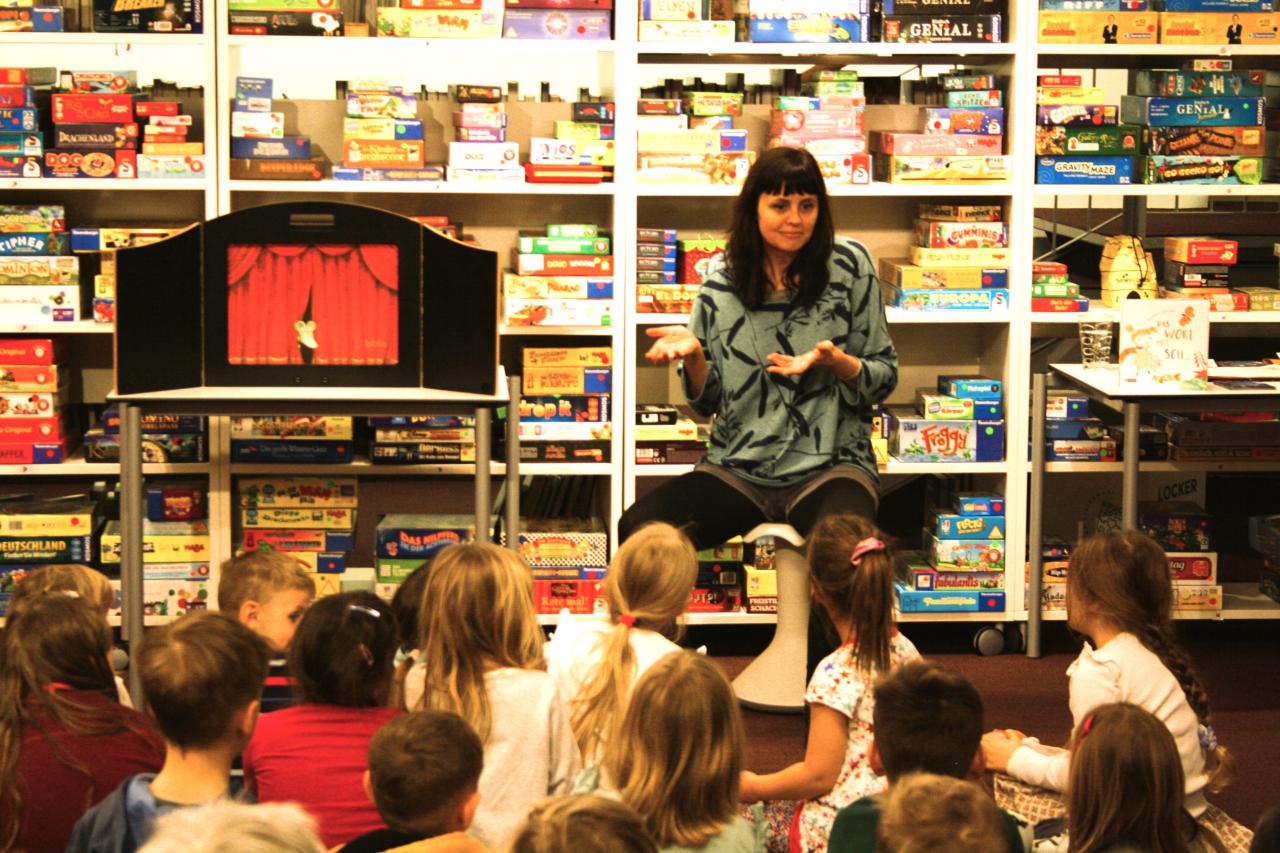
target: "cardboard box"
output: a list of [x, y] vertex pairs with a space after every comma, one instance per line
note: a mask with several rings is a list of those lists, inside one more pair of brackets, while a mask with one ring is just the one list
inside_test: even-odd
[[998, 461], [1004, 459], [1004, 421], [941, 421], [922, 418], [909, 411], [894, 412], [889, 439], [889, 448], [892, 455], [902, 462], [959, 462]]
[[454, 141], [449, 143], [449, 166], [456, 168], [483, 169], [499, 169], [519, 165], [519, 146], [517, 142], [497, 143], [475, 143]]
[[1265, 161], [1261, 158], [1249, 157], [1163, 156], [1153, 156], [1142, 159], [1142, 177], [1144, 183], [1173, 183], [1186, 184], [1253, 185], [1262, 182]]
[[612, 300], [560, 299], [524, 299], [507, 297], [504, 302], [504, 321], [510, 326], [569, 326], [606, 327], [612, 325], [612, 317], [614, 313]]
[[963, 571], [957, 572], [943, 571], [927, 566], [911, 566], [912, 585], [917, 590], [1002, 590], [1005, 582], [1005, 571]]
[[203, 4], [197, 0], [132, 0], [93, 0], [93, 28], [95, 32], [201, 33], [203, 28]]
[[1104, 88], [1095, 86], [1053, 86], [1042, 83], [1037, 88], [1036, 103], [1050, 105], [1076, 104], [1091, 105], [1100, 105], [1105, 103]]
[[230, 159], [230, 178], [238, 180], [320, 180], [324, 178], [328, 161], [322, 156], [314, 156], [310, 159], [304, 160]]
[[1175, 585], [1186, 584], [1215, 584], [1217, 579], [1218, 552], [1174, 552], [1165, 554], [1169, 563], [1172, 581]]
[[236, 111], [231, 113], [231, 134], [233, 138], [262, 139], [279, 139], [284, 137], [284, 114], [280, 112], [273, 112], [263, 113]]
[[796, 12], [780, 14], [749, 14], [747, 20], [748, 40], [752, 42], [775, 43], [811, 43], [820, 42], [854, 43], [869, 41], [870, 18], [866, 15], [827, 14], [820, 12]]
[[1178, 584], [1173, 587], [1173, 610], [1210, 611], [1222, 610], [1223, 605], [1223, 589], [1221, 585], [1211, 584]]
[[1267, 153], [1265, 129], [1260, 127], [1147, 127], [1142, 129], [1143, 150], [1153, 155], [1244, 156], [1262, 156]]
[[378, 7], [376, 21], [378, 35], [419, 38], [500, 39], [502, 30], [502, 11], [472, 10], [425, 10]]
[[1077, 156], [1071, 157], [1042, 156], [1036, 158], [1036, 184], [1134, 184], [1134, 158], [1127, 156], [1094, 156], [1084, 157]]
[[344, 118], [344, 137], [371, 140], [422, 140], [424, 136], [423, 122], [418, 119], [395, 118], [386, 117], [382, 118]]
[[1143, 129], [1137, 126], [1127, 125], [1093, 126], [1089, 125], [1036, 125], [1036, 154], [1052, 156], [1074, 155], [1097, 156], [1130, 156], [1140, 153], [1139, 142], [1142, 138]]
[[43, 153], [43, 134], [38, 132], [30, 133], [18, 131], [0, 131], [0, 157], [40, 157]]
[[954, 571], [991, 571], [1005, 568], [1004, 538], [988, 538], [984, 539], [972, 538], [950, 539], [940, 538], [935, 534], [926, 530], [930, 565], [935, 568]]
[[473, 541], [476, 537], [475, 521], [472, 515], [429, 514], [388, 514], [379, 521], [375, 533], [375, 554], [380, 557], [431, 557], [447, 545]]
[[[343, 165], [352, 168], [388, 168], [419, 167], [425, 163], [425, 144], [420, 140], [381, 140], [347, 139], [344, 143]], [[451, 147], [461, 143], [451, 143]]]
[[266, 478], [243, 478], [239, 481], [238, 496], [238, 505], [242, 507], [277, 508], [355, 508], [358, 504], [358, 487], [356, 478], [330, 477], [317, 478], [301, 477], [270, 477]]
[[553, 394], [608, 394], [611, 389], [611, 368], [537, 367], [525, 367], [523, 373], [523, 393], [530, 395]]
[[53, 322], [77, 322], [80, 318], [80, 291], [77, 285], [50, 286], [40, 285], [0, 285], [0, 313], [8, 322], [20, 324], [39, 324]]
[[969, 493], [964, 492], [954, 495], [952, 506], [957, 514], [964, 516], [1004, 515], [1005, 509], [1004, 496], [990, 493]]
[[1002, 28], [1003, 20], [1001, 15], [937, 14], [904, 15], [884, 14], [882, 21], [882, 41], [887, 43], [898, 42], [923, 43], [998, 43], [1003, 41]]
[[52, 147], [62, 149], [77, 149], [110, 150], [138, 148], [138, 125], [132, 122], [121, 124], [82, 124], [64, 123], [55, 125], [53, 129]]
[[[600, 519], [557, 519], [523, 519], [517, 538], [518, 550], [522, 559], [532, 568], [596, 568], [602, 570], [608, 565], [608, 536]], [[505, 533], [501, 544], [506, 544]]]
[[77, 94], [55, 93], [52, 97], [51, 117], [54, 123], [113, 124], [127, 123], [133, 120], [133, 96], [128, 94]]
[[510, 9], [504, 11], [501, 37], [513, 39], [546, 39], [579, 41], [586, 40], [607, 40], [611, 38], [611, 13], [606, 11], [584, 10], [566, 10]]
[[1003, 155], [915, 156], [892, 155], [875, 159], [877, 178], [892, 183], [968, 184], [973, 183], [1004, 183], [1011, 178], [1009, 157]]
[[734, 42], [734, 20], [712, 20], [673, 22], [665, 21], [649, 21], [641, 20], [639, 24], [639, 42]]
[[1160, 17], [1160, 40], [1161, 44], [1234, 45], [1276, 45], [1280, 40], [1280, 16], [1271, 11], [1261, 12], [1161, 12]]
[[998, 590], [914, 590], [901, 583], [896, 583], [895, 587], [899, 604], [899, 610], [904, 613], [927, 612], [1003, 612], [1005, 608], [1005, 592]]
[[1009, 249], [987, 248], [972, 249], [956, 248], [933, 248], [917, 246], [911, 246], [909, 252], [910, 263], [918, 265], [933, 267], [1008, 267], [1012, 261], [1012, 255]]
[[1155, 70], [1136, 70], [1133, 85], [1133, 94], [1171, 98], [1196, 97], [1260, 97], [1264, 95], [1263, 91], [1265, 72], [1258, 70], [1242, 70], [1204, 71], [1159, 69]]
[[527, 369], [533, 367], [577, 368], [590, 367], [609, 367], [612, 363], [612, 347], [604, 347], [580, 347], [574, 348], [552, 347], [525, 347], [522, 352], [522, 366]]
[[342, 36], [344, 32], [343, 14], [340, 10], [318, 11], [301, 11], [276, 10], [272, 11], [229, 11], [229, 33], [235, 35], [317, 36]]
[[[0, 286], [9, 285], [43, 285], [52, 286], [79, 285], [79, 258], [72, 256], [0, 256]], [[16, 362], [0, 360], [0, 364], [12, 364]]]
[[1195, 503], [1183, 502], [1144, 503], [1139, 506], [1138, 529], [1150, 536], [1167, 551], [1180, 552], [1193, 552], [1208, 551], [1212, 549], [1212, 518]]
[[872, 131], [871, 136], [871, 149], [877, 153], [911, 155], [1000, 155], [1003, 150], [1003, 137], [999, 135], [918, 133], [904, 133]]
[[534, 597], [535, 611], [540, 614], [555, 614], [564, 611], [575, 614], [594, 614], [602, 602], [600, 581], [591, 579], [536, 579], [534, 583]]
[[926, 107], [924, 111], [923, 129], [926, 133], [951, 134], [1003, 135], [1005, 125], [1003, 108], [964, 109], [955, 109], [943, 107]]
[[881, 258], [879, 262], [879, 275], [882, 281], [901, 290], [930, 289], [1008, 289], [1008, 269], [992, 267], [946, 267], [940, 268], [912, 265], [907, 258]]
[[1159, 43], [1158, 16], [1155, 12], [1101, 11], [1052, 11], [1040, 10], [1038, 17], [1038, 41], [1042, 44], [1086, 44], [1150, 45]]
[[204, 155], [181, 155], [139, 154], [137, 158], [137, 174], [139, 178], [156, 179], [191, 179], [203, 177], [205, 170], [205, 162]]
[[916, 245], [933, 248], [956, 248], [967, 249], [990, 248], [1008, 248], [1008, 223], [959, 223], [939, 222], [928, 220], [917, 220], [915, 227]]
[[1121, 100], [1121, 115], [1126, 122], [1145, 125], [1162, 126], [1228, 127], [1247, 126], [1264, 126], [1265, 98], [1208, 97], [1190, 98], [1166, 98], [1124, 95]]
[[23, 107], [25, 108], [0, 108], [0, 131], [11, 131], [34, 132], [38, 130], [38, 114], [36, 109]]
[[1047, 126], [1066, 125], [1064, 126], [1081, 125], [1092, 126], [1117, 124], [1120, 112], [1116, 105], [1090, 105], [1071, 104], [1067, 105], [1037, 105], [1037, 124]]
[[900, 289], [885, 285], [884, 292], [885, 304], [909, 311], [943, 311], [982, 312], [1005, 311], [1009, 307], [1010, 294], [1008, 290], [991, 288], [981, 289]]
[[1236, 263], [1239, 257], [1239, 241], [1217, 239], [1202, 237], [1166, 237], [1163, 245], [1166, 261], [1174, 261], [1186, 264], [1213, 264], [1232, 265]]
[[253, 463], [348, 463], [354, 459], [354, 447], [350, 441], [271, 439], [233, 439], [230, 444], [232, 461], [236, 462]]

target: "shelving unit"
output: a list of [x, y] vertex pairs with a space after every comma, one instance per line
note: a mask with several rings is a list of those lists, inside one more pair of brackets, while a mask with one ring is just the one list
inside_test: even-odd
[[[184, 74], [204, 88], [203, 119], [208, 175], [193, 181], [0, 179], [0, 201], [64, 202], [73, 224], [110, 224], [216, 215], [254, 204], [305, 198], [352, 200], [410, 214], [448, 213], [487, 247], [507, 252], [517, 230], [557, 221], [596, 221], [610, 228], [614, 240], [615, 303], [611, 326], [598, 329], [502, 326], [508, 370], [518, 344], [610, 342], [616, 367], [610, 464], [524, 463], [521, 474], [608, 477], [606, 516], [613, 531], [624, 507], [659, 480], [687, 472], [692, 466], [633, 464], [635, 404], [681, 397], [669, 370], [645, 365], [646, 327], [687, 323], [687, 315], [638, 314], [631, 280], [637, 225], [679, 226], [684, 236], [723, 230], [738, 186], [655, 185], [636, 180], [636, 97], [641, 87], [665, 76], [714, 75], [725, 69], [760, 75], [766, 68], [857, 65], [870, 73], [931, 74], [960, 65], [992, 71], [1006, 80], [1006, 143], [1016, 179], [1006, 184], [919, 186], [882, 183], [831, 188], [838, 231], [862, 240], [875, 256], [903, 253], [916, 202], [934, 199], [1002, 202], [1012, 227], [1012, 303], [1006, 312], [972, 317], [886, 310], [903, 369], [892, 403], [905, 402], [938, 372], [982, 372], [1002, 378], [1006, 387], [1006, 461], [963, 465], [887, 464], [879, 472], [886, 479], [950, 475], [1006, 492], [1008, 511], [1008, 609], [1004, 614], [908, 614], [903, 621], [994, 622], [1028, 619], [1019, 563], [1028, 543], [1029, 402], [1022, 390], [1030, 386], [1035, 338], [1073, 334], [1076, 315], [1034, 315], [1024, 273], [1032, 263], [1036, 199], [1057, 196], [1066, 204], [1159, 205], [1184, 196], [1249, 200], [1280, 197], [1280, 185], [1228, 187], [1125, 186], [1039, 187], [1034, 184], [1035, 76], [1039, 69], [1154, 67], [1192, 56], [1248, 57], [1250, 67], [1280, 68], [1280, 47], [1150, 45], [1105, 51], [1095, 45], [1038, 45], [1035, 0], [1012, 1], [1007, 18], [1009, 42], [998, 44], [840, 44], [644, 43], [637, 41], [637, 0], [617, 0], [614, 40], [589, 42], [260, 37], [227, 35], [227, 4], [206, 2], [206, 32], [200, 35], [0, 34], [4, 64], [139, 69], [140, 80]], [[231, 180], [229, 168], [230, 105], [236, 75], [274, 77], [292, 131], [316, 134], [322, 128], [301, 124], [316, 103], [333, 100], [335, 80], [384, 76], [441, 91], [450, 82], [521, 82], [522, 94], [537, 90], [529, 82], [545, 78], [568, 100], [581, 84], [616, 103], [615, 182], [587, 186], [453, 182], [369, 183], [329, 180], [313, 182]], [[346, 465], [250, 465], [230, 462], [228, 421], [214, 416], [210, 423], [211, 462], [203, 465], [145, 465], [145, 475], [206, 476], [219, 501], [230, 501], [235, 477], [264, 474], [338, 474], [389, 479], [474, 476], [475, 465], [374, 465], [363, 459]], [[0, 327], [0, 334], [74, 334], [77, 350], [92, 352], [92, 388], [102, 390], [111, 327], [85, 323]], [[59, 466], [0, 466], [0, 476], [45, 479], [114, 476], [118, 466], [74, 460]], [[1280, 312], [1212, 315], [1214, 334], [1272, 334], [1280, 325]], [[1174, 463], [1142, 463], [1139, 471], [1257, 471], [1240, 462]], [[769, 614], [694, 614], [690, 625], [768, 624]], [[1049, 474], [1120, 471], [1120, 463], [1049, 463]], [[548, 122], [553, 105], [516, 104], [537, 122]], [[230, 555], [230, 542], [216, 542], [214, 563]], [[1266, 608], [1231, 605], [1228, 611], [1266, 612]], [[505, 466], [493, 462], [489, 473], [504, 477]], [[875, 129], [875, 105], [868, 109], [869, 128]], [[121, 205], [106, 193], [128, 192]]]

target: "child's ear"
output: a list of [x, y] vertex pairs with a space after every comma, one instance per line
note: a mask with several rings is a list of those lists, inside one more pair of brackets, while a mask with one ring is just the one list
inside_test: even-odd
[[235, 617], [240, 623], [248, 627], [253, 628], [257, 622], [260, 606], [257, 601], [249, 600], [242, 603]]
[[883, 776], [887, 776], [876, 742], [873, 736], [873, 738], [868, 755], [868, 763], [872, 770], [878, 775]]
[[260, 700], [255, 700], [248, 704], [244, 708], [237, 716], [234, 721], [237, 734], [241, 737], [244, 743], [248, 742], [254, 732], [260, 709]]
[[457, 817], [461, 831], [469, 828], [472, 823], [481, 798], [478, 788], [462, 801]]
[[372, 785], [370, 772], [367, 768], [362, 775], [362, 787], [365, 794], [371, 802], [375, 801]]

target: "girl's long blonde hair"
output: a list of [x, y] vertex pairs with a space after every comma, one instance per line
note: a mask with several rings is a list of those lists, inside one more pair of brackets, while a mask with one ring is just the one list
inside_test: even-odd
[[471, 543], [446, 547], [434, 560], [421, 598], [421, 660], [425, 670], [423, 695], [417, 710], [445, 710], [466, 718], [484, 741], [489, 737], [491, 720], [484, 674], [498, 668], [538, 669], [543, 665], [543, 636], [534, 610], [531, 572], [514, 552], [489, 543]]
[[619, 730], [606, 746], [605, 771], [616, 783], [622, 800], [645, 818], [649, 831], [661, 846], [701, 847], [726, 827], [736, 815], [744, 731], [738, 705], [726, 676], [713, 661], [691, 651], [672, 652], [646, 671], [635, 686]]
[[636, 670], [636, 658], [629, 641], [631, 627], [659, 631], [669, 629], [686, 610], [697, 573], [697, 555], [689, 539], [672, 525], [660, 522], [645, 525], [622, 544], [611, 561], [605, 582], [605, 591], [612, 628], [602, 639], [600, 662], [575, 697], [570, 697], [571, 724], [583, 756], [592, 756], [612, 735], [620, 720]]
[[39, 567], [27, 574], [14, 590], [11, 602], [16, 602], [28, 596], [49, 593], [73, 594], [105, 615], [112, 605], [115, 595], [106, 576], [101, 572], [79, 564], [47, 564]]
[[[1068, 574], [1068, 601], [1082, 605], [1120, 630], [1135, 636], [1176, 678], [1200, 724], [1212, 725], [1209, 699], [1194, 669], [1190, 657], [1178, 639], [1172, 619], [1172, 582], [1166, 554], [1155, 541], [1141, 532], [1130, 530], [1092, 536], [1083, 540], [1073, 549]], [[1214, 794], [1229, 785], [1235, 775], [1235, 759], [1224, 745], [1216, 745], [1207, 751], [1208, 790]]]

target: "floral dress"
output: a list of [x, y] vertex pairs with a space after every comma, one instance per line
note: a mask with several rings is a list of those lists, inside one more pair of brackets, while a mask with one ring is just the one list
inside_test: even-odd
[[[847, 643], [822, 660], [811, 679], [805, 694], [805, 703], [824, 705], [847, 717], [849, 722], [845, 759], [837, 782], [828, 794], [805, 802], [800, 809], [799, 826], [802, 849], [808, 853], [825, 853], [836, 812], [867, 795], [878, 793], [887, 787], [887, 780], [870, 769], [869, 753], [873, 737], [873, 685], [880, 674], [874, 666], [870, 672], [860, 672], [856, 665], [852, 646]], [[894, 669], [903, 664], [921, 658], [915, 647], [902, 633], [895, 633], [890, 640], [890, 668]]]

